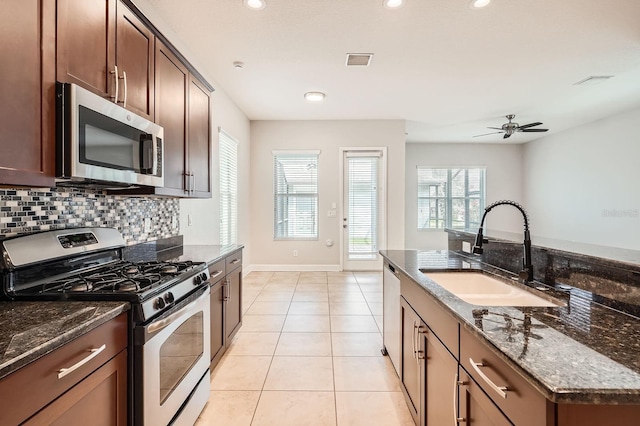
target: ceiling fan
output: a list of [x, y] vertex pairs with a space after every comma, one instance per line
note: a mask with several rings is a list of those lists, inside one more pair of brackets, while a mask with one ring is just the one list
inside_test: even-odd
[[495, 129], [500, 131], [483, 134], [472, 136], [477, 137], [489, 135], [494, 134], [504, 133], [503, 139], [507, 139], [516, 132], [545, 132], [549, 129], [533, 129], [532, 127], [538, 126], [544, 124], [540, 122], [536, 122], [523, 125], [519, 125], [518, 123], [511, 121], [515, 118], [515, 114], [510, 114], [505, 116], [508, 120], [508, 123], [503, 124], [501, 128], [493, 127], [487, 127], [490, 129]]

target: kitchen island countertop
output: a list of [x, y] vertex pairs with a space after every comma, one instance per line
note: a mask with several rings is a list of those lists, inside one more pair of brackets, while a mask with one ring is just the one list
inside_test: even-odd
[[568, 287], [564, 293], [549, 288], [547, 292], [566, 304], [561, 307], [494, 307], [476, 306], [465, 302], [431, 280], [423, 272], [438, 272], [476, 270], [509, 277], [509, 273], [451, 251], [381, 250], [382, 256], [399, 269], [444, 307], [465, 328], [481, 340], [495, 353], [513, 367], [549, 400], [560, 403], [599, 404], [640, 404], [640, 319], [596, 303], [593, 294]]

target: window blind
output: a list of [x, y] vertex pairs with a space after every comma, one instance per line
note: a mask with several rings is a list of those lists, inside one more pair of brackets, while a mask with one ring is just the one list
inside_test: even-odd
[[418, 229], [441, 229], [445, 228], [460, 229], [474, 229], [478, 227], [485, 204], [485, 178], [486, 170], [482, 168], [435, 168], [417, 167], [418, 191]]
[[238, 142], [225, 132], [220, 129], [219, 136], [219, 148], [220, 198], [220, 245], [228, 245], [237, 243], [237, 150]]
[[378, 199], [378, 156], [370, 157], [357, 156], [353, 157], [347, 156], [348, 166], [348, 256], [349, 260], [357, 260], [376, 259], [378, 238], [377, 231]]
[[315, 152], [274, 152], [274, 239], [318, 239], [318, 161], [319, 153]]

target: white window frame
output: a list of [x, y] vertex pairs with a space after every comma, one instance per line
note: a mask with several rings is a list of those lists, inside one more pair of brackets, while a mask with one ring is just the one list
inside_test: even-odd
[[[486, 204], [486, 167], [442, 167], [416, 166], [417, 188], [417, 192], [416, 196], [417, 204], [417, 227], [418, 231], [424, 231], [441, 230], [446, 228], [453, 229], [472, 229], [477, 228], [479, 224], [471, 223], [468, 213], [469, 200], [475, 199], [479, 199], [479, 215], [481, 216]], [[447, 170], [447, 175], [446, 194], [443, 196], [430, 197], [432, 196], [421, 196], [420, 191], [421, 180], [420, 179], [420, 170]], [[480, 180], [480, 187], [479, 196], [470, 196], [468, 189], [468, 183], [463, 197], [452, 195], [452, 190], [453, 172], [463, 170], [468, 173], [469, 170], [480, 170], [483, 172]], [[442, 227], [438, 226], [434, 227], [420, 225], [420, 215], [421, 199], [444, 199], [446, 204], [444, 222]], [[466, 206], [465, 224], [464, 228], [457, 227], [453, 227], [453, 199], [464, 199]]]
[[[272, 151], [273, 157], [273, 186], [274, 208], [273, 226], [274, 240], [313, 240], [317, 241], [319, 237], [319, 224], [318, 199], [319, 195], [318, 186], [319, 150], [304, 150], [302, 151]], [[282, 163], [284, 159], [309, 161], [312, 166], [312, 170], [316, 171], [309, 176], [310, 181], [303, 183], [307, 187], [312, 189], [307, 192], [298, 192], [292, 193], [281, 191], [279, 193], [279, 188], [283, 188], [283, 182], [279, 180], [283, 176]], [[289, 223], [290, 201], [299, 199], [311, 201], [310, 205], [312, 209], [310, 221], [305, 223], [312, 227], [312, 232], [305, 234], [289, 234], [289, 226], [284, 226], [285, 222]]]
[[220, 128], [219, 129], [219, 198], [220, 218], [219, 237], [221, 245], [228, 245], [237, 244], [238, 240], [238, 209], [237, 205], [238, 201], [238, 143], [236, 139]]

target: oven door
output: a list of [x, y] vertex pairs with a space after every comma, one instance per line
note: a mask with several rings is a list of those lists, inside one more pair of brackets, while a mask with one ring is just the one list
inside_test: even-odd
[[[134, 383], [136, 424], [153, 425], [169, 425], [179, 413], [185, 411], [198, 415], [208, 400], [209, 392], [210, 328], [210, 289], [205, 286], [172, 309], [148, 324], [136, 327], [135, 366], [136, 383]], [[192, 404], [203, 405], [194, 408]]]

